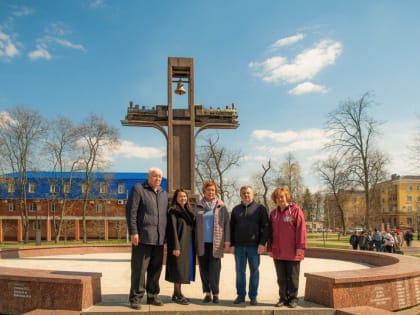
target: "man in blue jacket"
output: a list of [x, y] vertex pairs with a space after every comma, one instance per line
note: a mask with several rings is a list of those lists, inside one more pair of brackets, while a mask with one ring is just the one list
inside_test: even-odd
[[246, 281], [245, 277], [247, 261], [250, 269], [249, 289], [248, 296], [249, 296], [251, 305], [257, 305], [257, 299], [259, 280], [259, 276], [260, 254], [264, 253], [266, 244], [269, 234], [269, 221], [267, 209], [262, 205], [254, 201], [254, 196], [252, 188], [245, 184], [240, 190], [241, 203], [234, 207], [231, 214], [230, 226], [231, 238], [231, 251], [235, 256], [237, 296], [233, 304], [239, 304], [245, 302], [246, 288]]
[[[129, 296], [130, 306], [135, 309], [140, 309], [143, 296], [147, 291], [147, 304], [162, 306], [163, 304], [158, 295], [160, 291], [159, 282], [160, 275], [162, 270], [165, 234], [167, 221], [168, 193], [161, 188], [162, 172], [159, 168], [151, 168], [148, 173], [148, 177], [146, 182], [142, 184], [138, 183], [132, 189], [128, 198], [126, 208], [126, 216], [128, 232], [130, 236], [132, 245], [131, 264], [131, 284]], [[147, 280], [145, 280], [145, 275], [147, 271]]]

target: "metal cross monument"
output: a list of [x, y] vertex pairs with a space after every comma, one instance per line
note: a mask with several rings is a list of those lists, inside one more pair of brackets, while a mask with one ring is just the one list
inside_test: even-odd
[[[177, 188], [182, 188], [188, 191], [190, 196], [195, 195], [195, 138], [202, 130], [211, 128], [218, 129], [235, 129], [239, 126], [238, 119], [238, 115], [234, 104], [223, 109], [219, 108], [206, 108], [199, 104], [194, 104], [194, 62], [193, 58], [188, 58], [168, 57], [168, 80], [167, 84], [168, 90], [168, 105], [157, 105], [151, 108], [142, 107], [130, 101], [125, 120], [120, 121], [125, 126], [154, 127], [161, 131], [167, 140], [167, 169], [168, 191], [171, 196]], [[173, 108], [173, 93], [180, 96], [187, 94], [188, 100], [186, 108]], [[184, 89], [184, 83], [188, 86], [187, 90]]]

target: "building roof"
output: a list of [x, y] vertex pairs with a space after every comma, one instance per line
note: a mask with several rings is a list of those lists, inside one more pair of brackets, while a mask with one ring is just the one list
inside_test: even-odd
[[[139, 173], [121, 172], [96, 172], [91, 175], [92, 182], [90, 194], [90, 199], [127, 199], [129, 191], [137, 183], [144, 183], [147, 179], [147, 173], [143, 172]], [[28, 182], [35, 184], [35, 191], [31, 193], [27, 191], [27, 198], [46, 199], [61, 199], [63, 195], [63, 190], [59, 181], [61, 173], [40, 171], [41, 172], [27, 172]], [[84, 172], [74, 172], [73, 174], [64, 171], [63, 176], [65, 180], [69, 180], [72, 175], [72, 184], [71, 191], [65, 197], [69, 199], [79, 199], [83, 198], [81, 187], [84, 182], [86, 177]], [[9, 192], [8, 179], [19, 177], [17, 173], [9, 173], [3, 175], [4, 180], [0, 186], [0, 198], [19, 198], [19, 188], [16, 184], [14, 192]], [[107, 187], [106, 193], [100, 192], [101, 183], [106, 183]], [[167, 179], [163, 177], [161, 186], [167, 191]], [[56, 183], [56, 193], [51, 192], [51, 185]], [[124, 188], [124, 192], [119, 191], [120, 183]]]

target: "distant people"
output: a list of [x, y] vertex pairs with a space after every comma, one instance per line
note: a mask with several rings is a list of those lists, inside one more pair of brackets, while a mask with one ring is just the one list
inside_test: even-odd
[[352, 232], [352, 234], [349, 239], [349, 243], [350, 243], [353, 249], [353, 250], [357, 250], [358, 248], [358, 239], [359, 239], [356, 232], [354, 232], [356, 231]]
[[394, 252], [393, 251], [394, 245], [394, 239], [390, 232], [388, 231], [387, 231], [384, 236], [384, 251], [390, 253]]
[[394, 240], [393, 251], [391, 252], [395, 253], [400, 252], [400, 249], [398, 237], [396, 232], [395, 231], [391, 231], [391, 233], [390, 233]]
[[400, 250], [402, 249], [404, 244], [404, 240], [403, 233], [399, 230], [396, 231], [397, 237], [397, 238]]
[[277, 206], [270, 212], [270, 235], [267, 250], [269, 255], [273, 257], [279, 288], [279, 300], [274, 306], [281, 307], [286, 305], [292, 308], [296, 307], [298, 303], [298, 295], [300, 267], [300, 263], [304, 258], [305, 250], [307, 246], [306, 241], [306, 226], [303, 211], [297, 204], [290, 201], [290, 193], [288, 189], [279, 187], [274, 190], [271, 197]]
[[179, 304], [184, 305], [190, 304], [190, 300], [182, 294], [181, 288], [181, 284], [188, 284], [195, 279], [195, 246], [194, 242], [195, 236], [195, 216], [188, 200], [188, 195], [186, 191], [182, 189], [177, 189], [173, 196], [168, 214], [166, 237], [167, 241], [167, 256], [165, 280], [174, 283], [174, 289], [172, 297], [172, 301]]
[[202, 190], [204, 195], [202, 199], [198, 201], [195, 208], [196, 224], [196, 247], [199, 265], [200, 274], [204, 296], [203, 303], [219, 303], [219, 289], [221, 266], [221, 259], [223, 256], [224, 248], [228, 249], [230, 246], [230, 232], [229, 213], [223, 202], [217, 198], [217, 188], [216, 183], [212, 180], [204, 181]]
[[246, 290], [246, 266], [248, 262], [250, 272], [248, 297], [249, 296], [251, 305], [257, 305], [257, 298], [259, 282], [259, 276], [260, 254], [264, 253], [269, 231], [269, 221], [267, 209], [262, 205], [254, 201], [254, 194], [251, 186], [245, 185], [240, 188], [240, 193], [241, 203], [235, 206], [231, 213], [230, 225], [231, 239], [231, 251], [234, 255], [235, 259], [236, 273], [236, 286], [237, 296], [233, 304], [239, 304], [245, 302]]
[[[138, 183], [132, 189], [129, 195], [126, 206], [126, 216], [128, 232], [130, 236], [132, 245], [131, 262], [131, 284], [129, 296], [130, 306], [134, 309], [140, 309], [143, 296], [147, 291], [147, 304], [162, 306], [163, 304], [157, 295], [160, 293], [159, 280], [162, 268], [168, 205], [168, 193], [161, 188], [162, 172], [159, 168], [151, 168], [148, 173], [147, 181], [142, 184]], [[147, 272], [147, 280], [144, 278]]]
[[382, 252], [383, 238], [382, 233], [376, 228], [375, 227], [373, 235], [373, 239], [375, 251], [380, 252]]
[[413, 233], [411, 229], [409, 229], [405, 232], [404, 237], [404, 238], [406, 242], [407, 247], [410, 247], [411, 245], [411, 243], [413, 239]]
[[367, 236], [365, 231], [361, 231], [358, 237], [359, 249], [362, 250], [367, 250], [368, 248], [368, 243]]

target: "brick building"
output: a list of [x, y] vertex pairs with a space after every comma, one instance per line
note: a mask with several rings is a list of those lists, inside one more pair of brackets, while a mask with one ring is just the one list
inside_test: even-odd
[[[33, 240], [37, 237], [47, 241], [54, 239], [55, 229], [64, 210], [61, 238], [67, 240], [81, 240], [83, 217], [83, 206], [86, 195], [86, 180], [84, 172], [72, 173], [65, 173], [63, 181], [57, 177], [58, 173], [46, 172], [29, 172], [25, 191], [26, 199], [29, 236], [29, 240]], [[91, 186], [87, 200], [87, 206], [85, 215], [86, 225], [87, 239], [124, 239], [127, 233], [125, 217], [125, 205], [130, 190], [138, 182], [144, 182], [147, 178], [147, 173], [120, 173], [94, 173], [91, 180]], [[17, 184], [18, 180], [16, 174], [5, 174], [0, 179], [0, 241], [23, 241], [23, 234], [22, 209], [21, 204], [23, 203], [22, 192]], [[167, 189], [167, 181], [163, 178], [162, 186]]]

